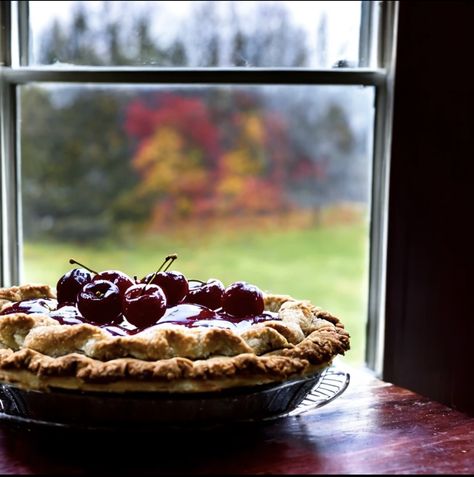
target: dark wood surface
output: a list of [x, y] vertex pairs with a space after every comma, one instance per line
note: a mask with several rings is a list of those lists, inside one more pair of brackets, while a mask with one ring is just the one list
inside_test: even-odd
[[351, 382], [345, 393], [325, 406], [308, 414], [261, 425], [229, 426], [221, 431], [171, 434], [157, 430], [156, 434], [144, 436], [126, 435], [76, 434], [61, 432], [36, 432], [0, 423], [0, 473], [7, 474], [66, 474], [102, 473], [139, 474], [255, 474], [259, 473], [282, 474], [350, 474], [365, 473], [474, 474], [474, 418], [402, 388], [375, 379], [368, 372], [350, 369]]

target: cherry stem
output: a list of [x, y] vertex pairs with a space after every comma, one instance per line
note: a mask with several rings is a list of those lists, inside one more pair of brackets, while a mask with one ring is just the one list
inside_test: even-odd
[[169, 254], [165, 259], [165, 260], [156, 273], [158, 273], [167, 262], [169, 261], [168, 265], [166, 267], [163, 271], [164, 271], [168, 270], [171, 265], [178, 257], [178, 255], [176, 254]]
[[69, 262], [71, 264], [76, 264], [89, 271], [97, 275], [98, 273], [98, 272], [80, 263], [73, 259], [70, 259]]
[[206, 284], [206, 282], [199, 279], [189, 279], [188, 282], [197, 282], [201, 284], [202, 285]]
[[169, 263], [163, 271], [166, 271], [174, 261], [178, 258], [178, 254], [171, 254], [167, 256], [166, 257], [164, 261], [158, 269], [159, 270], [156, 270], [152, 276], [146, 284], [140, 295], [143, 294], [146, 289], [152, 282], [156, 276], [162, 269], [165, 265], [165, 264]]

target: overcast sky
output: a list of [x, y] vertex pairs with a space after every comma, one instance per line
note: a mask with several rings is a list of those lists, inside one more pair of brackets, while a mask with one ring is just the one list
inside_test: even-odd
[[[320, 18], [324, 11], [327, 17], [328, 30], [327, 55], [333, 62], [342, 57], [353, 59], [357, 58], [359, 21], [360, 21], [360, 1], [293, 1], [283, 2], [291, 13], [295, 24], [306, 29], [310, 45], [314, 45], [316, 41], [316, 34]], [[70, 18], [71, 10], [74, 1], [38, 1], [32, 0], [30, 4], [30, 16], [33, 39], [45, 29], [55, 17], [66, 21]], [[153, 22], [161, 31], [169, 25], [179, 24], [179, 20], [185, 18], [188, 14], [190, 1], [173, 1], [151, 2], [136, 1], [133, 3], [142, 4], [160, 3], [160, 11], [166, 10], [166, 23]], [[100, 9], [103, 1], [90, 0], [86, 2], [91, 9]], [[242, 7], [256, 2], [239, 2]]]

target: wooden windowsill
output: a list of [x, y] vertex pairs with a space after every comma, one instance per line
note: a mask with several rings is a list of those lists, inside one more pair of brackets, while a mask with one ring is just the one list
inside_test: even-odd
[[172, 473], [200, 474], [204, 473], [227, 474], [265, 473], [276, 474], [373, 474], [430, 473], [437, 474], [474, 473], [474, 418], [402, 388], [376, 379], [368, 371], [349, 369], [351, 381], [345, 393], [325, 406], [308, 414], [255, 426], [229, 426], [222, 432], [166, 434], [157, 429], [156, 434], [137, 439], [128, 435], [114, 436], [91, 434], [59, 434], [30, 432], [25, 429], [14, 429], [0, 422], [0, 473], [84, 473], [89, 471], [102, 472], [167, 474]]

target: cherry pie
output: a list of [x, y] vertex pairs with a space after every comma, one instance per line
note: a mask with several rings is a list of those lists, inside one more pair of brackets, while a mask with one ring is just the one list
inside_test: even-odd
[[349, 335], [338, 318], [307, 301], [294, 299], [290, 296], [264, 293], [257, 288], [244, 282], [237, 282], [225, 288], [219, 280], [198, 281], [188, 280], [178, 272], [159, 271], [134, 281], [118, 271], [96, 272], [77, 267], [61, 277], [55, 289], [47, 285], [26, 285], [0, 289], [0, 381], [30, 390], [45, 390], [57, 388], [93, 391], [130, 392], [136, 391], [200, 392], [289, 381], [316, 374], [330, 365], [336, 355], [345, 353], [350, 348]]

